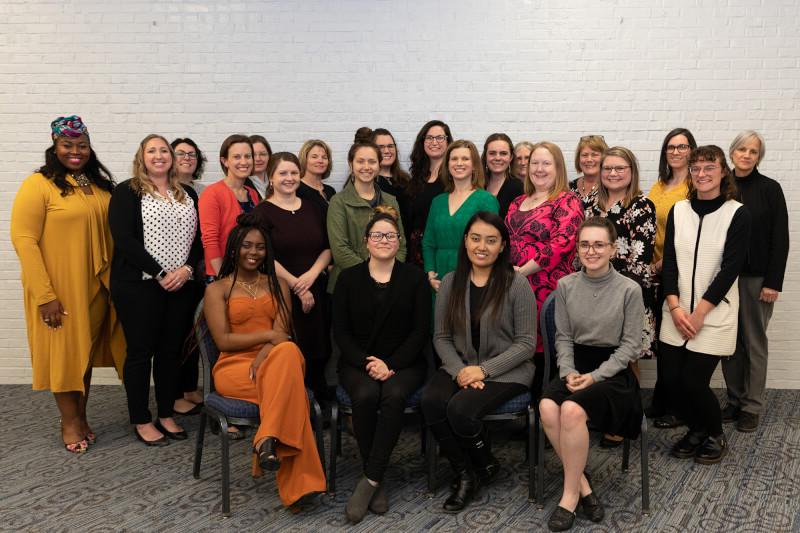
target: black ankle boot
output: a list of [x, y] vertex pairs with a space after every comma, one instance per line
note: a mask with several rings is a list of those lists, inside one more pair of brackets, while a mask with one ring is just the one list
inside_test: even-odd
[[454, 513], [459, 512], [465, 508], [473, 499], [478, 491], [480, 482], [475, 474], [467, 468], [457, 473], [456, 486], [452, 493], [444, 502], [443, 507], [445, 511]]
[[488, 438], [488, 433], [485, 428], [475, 437], [464, 438], [460, 439], [462, 444], [466, 450], [470, 460], [471, 465], [481, 484], [486, 485], [492, 482], [496, 477], [500, 470], [500, 465], [498, 460], [491, 454], [491, 450]]

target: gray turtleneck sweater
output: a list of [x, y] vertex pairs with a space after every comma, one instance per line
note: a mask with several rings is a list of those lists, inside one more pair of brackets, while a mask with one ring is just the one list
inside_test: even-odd
[[560, 378], [576, 371], [573, 347], [575, 343], [585, 345], [601, 347], [618, 347], [609, 358], [591, 373], [595, 382], [609, 379], [627, 367], [628, 363], [639, 358], [642, 352], [642, 329], [645, 325], [644, 308], [641, 289], [636, 282], [620, 274], [611, 265], [609, 272], [600, 277], [592, 278], [582, 271], [571, 274], [559, 280], [555, 300], [556, 338], [555, 342]]

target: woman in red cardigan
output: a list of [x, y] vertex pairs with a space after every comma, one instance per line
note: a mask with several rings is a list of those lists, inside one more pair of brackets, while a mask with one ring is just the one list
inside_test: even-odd
[[212, 279], [217, 275], [223, 259], [226, 242], [230, 232], [236, 225], [236, 219], [242, 212], [250, 212], [259, 201], [255, 190], [245, 185], [245, 181], [253, 172], [253, 145], [247, 136], [236, 134], [225, 139], [220, 150], [220, 163], [225, 175], [223, 179], [205, 188], [200, 197], [199, 204], [200, 223], [205, 260], [206, 275]]

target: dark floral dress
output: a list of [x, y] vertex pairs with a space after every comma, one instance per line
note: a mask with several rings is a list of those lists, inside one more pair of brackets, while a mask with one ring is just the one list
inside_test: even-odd
[[651, 265], [655, 246], [656, 224], [656, 213], [654, 203], [642, 194], [635, 196], [628, 209], [624, 207], [621, 202], [616, 202], [606, 211], [602, 211], [598, 204], [598, 196], [586, 209], [585, 217], [600, 216], [608, 218], [614, 225], [618, 234], [616, 243], [617, 255], [611, 261], [617, 271], [637, 282], [641, 286], [645, 310], [645, 324], [643, 324], [643, 345], [642, 358], [653, 358], [656, 339], [656, 324], [657, 282]]

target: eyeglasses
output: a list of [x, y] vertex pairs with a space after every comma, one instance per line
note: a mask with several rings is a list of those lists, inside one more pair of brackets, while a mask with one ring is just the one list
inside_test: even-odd
[[614, 171], [619, 175], [623, 173], [627, 169], [631, 168], [630, 165], [620, 165], [618, 166], [603, 166], [602, 171], [607, 174], [611, 174]]
[[386, 144], [384, 145], [377, 145], [380, 151], [382, 151], [387, 150], [392, 151], [396, 149], [396, 145], [394, 144]]
[[690, 167], [689, 170], [690, 174], [694, 175], [698, 175], [702, 170], [706, 175], [716, 170], [722, 168], [718, 165], [709, 165], [704, 167], [694, 166]]
[[609, 247], [613, 244], [609, 242], [597, 242], [591, 243], [587, 241], [580, 241], [578, 244], [578, 249], [582, 252], [588, 252], [591, 248], [597, 253], [602, 253]]
[[371, 242], [379, 243], [385, 237], [387, 241], [391, 243], [396, 242], [400, 238], [400, 234], [397, 232], [386, 232], [372, 231], [368, 233], [368, 237]]
[[595, 140], [600, 140], [604, 142], [605, 142], [604, 137], [603, 135], [588, 135], [580, 137], [580, 142]]
[[686, 144], [680, 144], [678, 145], [667, 145], [665, 149], [666, 153], [675, 153], [673, 152], [683, 153], [687, 152], [690, 148], [690, 146]]
[[437, 143], [441, 143], [445, 142], [447, 138], [446, 135], [440, 135], [434, 136], [430, 135], [426, 135], [424, 138], [425, 142], [430, 144]]
[[187, 152], [180, 150], [175, 152], [176, 159], [177, 158], [182, 158], [197, 159], [197, 153], [195, 152]]

